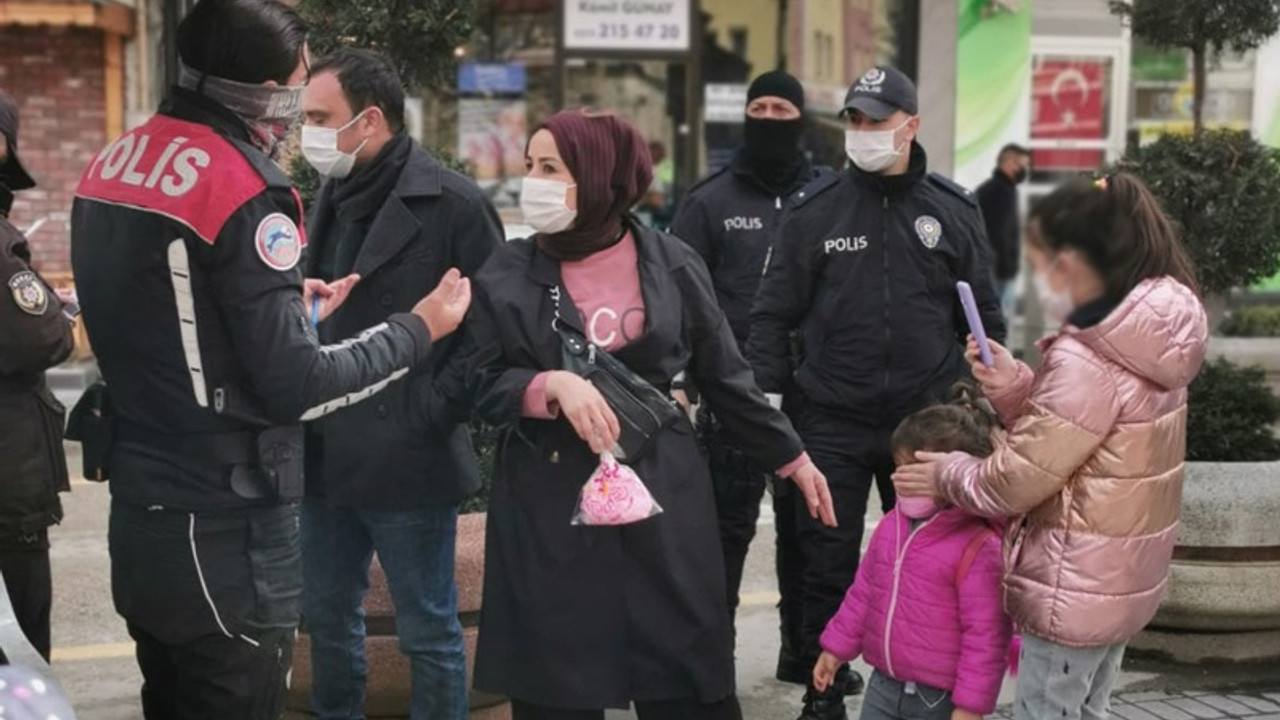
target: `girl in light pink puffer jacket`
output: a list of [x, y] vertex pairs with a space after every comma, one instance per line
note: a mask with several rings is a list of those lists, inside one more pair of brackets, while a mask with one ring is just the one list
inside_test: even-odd
[[1109, 716], [1109, 701], [1127, 641], [1152, 619], [1163, 595], [1178, 524], [1184, 467], [1187, 387], [1202, 365], [1208, 325], [1197, 291], [1194, 271], [1175, 229], [1147, 188], [1136, 178], [1122, 173], [1096, 182], [1075, 180], [1046, 197], [1033, 210], [1028, 221], [1027, 253], [1045, 309], [1063, 323], [1060, 334], [1041, 342], [1042, 364], [1036, 374], [993, 343], [994, 366], [983, 367], [971, 342], [969, 358], [986, 394], [1009, 429], [1007, 440], [989, 457], [921, 454], [920, 463], [899, 468], [894, 478], [900, 497], [934, 496], [989, 518], [1013, 518], [1006, 560], [1005, 605], [1022, 634], [1023, 647], [1014, 712], [1016, 720], [1101, 720]]
[[[982, 519], [934, 502], [932, 498], [900, 498], [896, 507], [878, 525], [850, 590], [819, 640], [823, 651], [814, 672], [814, 688], [823, 692], [840, 666], [860, 655], [875, 668], [862, 704], [862, 720], [924, 719], [929, 720], [968, 720], [993, 712], [1002, 682], [1012, 626], [1000, 607], [1001, 550], [998, 531]], [[961, 387], [957, 402], [927, 408], [905, 419], [890, 442], [897, 461], [910, 463], [916, 451], [962, 451], [984, 456], [991, 453], [994, 417], [970, 391]]]

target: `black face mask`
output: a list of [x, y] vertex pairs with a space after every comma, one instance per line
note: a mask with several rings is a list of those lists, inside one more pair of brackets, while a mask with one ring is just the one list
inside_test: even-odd
[[744, 132], [745, 145], [751, 158], [762, 163], [784, 162], [799, 156], [799, 142], [803, 129], [803, 120], [799, 118], [792, 120], [769, 120], [749, 117], [745, 117]]
[[804, 121], [800, 118], [792, 120], [769, 120], [754, 118], [747, 116], [744, 126], [744, 145], [751, 170], [758, 179], [781, 194], [791, 185], [804, 160], [798, 144], [804, 129]]
[[8, 219], [14, 200], [14, 194], [9, 188], [4, 180], [0, 179], [0, 217]]

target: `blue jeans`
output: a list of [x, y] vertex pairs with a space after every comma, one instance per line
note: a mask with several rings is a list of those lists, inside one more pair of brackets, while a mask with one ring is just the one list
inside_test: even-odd
[[320, 720], [362, 720], [367, 672], [364, 641], [365, 631], [362, 601], [369, 584], [368, 575], [372, 554], [376, 551], [387, 578], [395, 611], [400, 650], [411, 660], [411, 720], [465, 720], [469, 712], [463, 632], [457, 614], [457, 591], [454, 577], [457, 506], [431, 507], [402, 511], [370, 511], [327, 507], [311, 500], [303, 504], [301, 530], [304, 582], [303, 613], [312, 644], [313, 710]]

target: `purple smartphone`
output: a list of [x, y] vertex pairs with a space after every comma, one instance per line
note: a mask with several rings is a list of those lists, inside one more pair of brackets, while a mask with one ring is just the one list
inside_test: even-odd
[[994, 360], [971, 287], [966, 281], [958, 281], [956, 286], [970, 330], [978, 344], [982, 363], [990, 368], [994, 366]]

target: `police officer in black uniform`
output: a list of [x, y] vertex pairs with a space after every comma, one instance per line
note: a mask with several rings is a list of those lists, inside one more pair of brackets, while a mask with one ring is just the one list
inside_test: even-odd
[[[770, 253], [779, 240], [778, 223], [787, 199], [819, 174], [799, 146], [805, 128], [803, 88], [797, 79], [783, 71], [769, 71], [756, 78], [748, 88], [744, 122], [744, 143], [737, 151], [731, 164], [691, 187], [672, 224], [672, 233], [693, 247], [705, 261], [711, 273], [716, 294], [740, 348], [745, 347], [750, 326], [750, 312]], [[699, 430], [707, 446], [716, 496], [719, 527], [725, 562], [729, 610], [737, 609], [746, 556], [753, 539], [769, 472], [750, 463], [740, 449], [727, 445], [713, 416], [704, 408], [699, 417]], [[795, 574], [799, 566], [791, 508], [790, 483], [774, 484], [777, 540], [776, 567], [780, 601], [781, 646], [777, 675], [782, 680], [805, 685], [813, 670], [798, 657], [800, 616]], [[848, 691], [855, 691], [854, 677], [846, 672], [840, 677]]]
[[0, 279], [7, 291], [0, 301], [0, 568], [19, 627], [46, 661], [50, 658], [50, 618], [52, 587], [47, 527], [61, 521], [62, 509], [58, 494], [70, 490], [62, 442], [64, 410], [47, 387], [44, 372], [67, 359], [73, 348], [72, 323], [57, 295], [30, 266], [31, 254], [26, 238], [7, 220], [16, 192], [36, 186], [17, 156], [18, 122], [17, 106], [10, 96], [0, 91], [0, 238]]
[[127, 622], [144, 677], [143, 706], [147, 719], [263, 720], [281, 717], [299, 610], [301, 583], [297, 501], [302, 497], [302, 423], [365, 399], [402, 376], [430, 354], [432, 343], [455, 329], [470, 301], [469, 286], [451, 270], [436, 290], [413, 308], [340, 343], [321, 347], [313, 326], [343, 301], [354, 277], [321, 286], [305, 298], [299, 265], [305, 242], [297, 194], [273, 158], [299, 118], [308, 62], [304, 23], [290, 7], [272, 0], [199, 0], [178, 28], [177, 45], [182, 67], [178, 83], [158, 115], [110, 144], [84, 172], [72, 213], [72, 256], [84, 318], [110, 394], [78, 429], [87, 446], [110, 448], [95, 459], [112, 484], [111, 546], [114, 605]]
[[[999, 341], [1006, 331], [992, 283], [982, 217], [972, 192], [927, 170], [924, 150], [915, 142], [918, 127], [916, 87], [901, 71], [884, 66], [871, 69], [849, 88], [844, 109], [849, 125], [845, 143], [852, 166], [840, 173], [819, 177], [797, 193], [779, 225], [777, 245], [753, 310], [747, 353], [764, 392], [783, 393], [793, 383], [788, 403], [809, 453], [830, 481], [840, 527], [827, 529], [811, 521], [802, 505], [793, 507], [802, 557], [801, 587], [804, 654], [810, 668], [820, 652], [817, 640], [856, 575], [867, 502], [873, 477], [885, 488], [894, 467], [888, 440], [898, 422], [913, 411], [946, 398], [951, 384], [966, 372], [962, 351], [968, 331], [954, 285], [962, 279], [972, 284], [988, 334]], [[847, 717], [839, 687], [819, 694], [810, 687], [801, 719], [832, 720]], [[794, 372], [788, 360], [788, 334], [798, 329], [803, 356]]]

